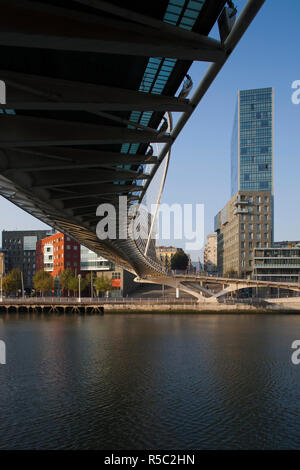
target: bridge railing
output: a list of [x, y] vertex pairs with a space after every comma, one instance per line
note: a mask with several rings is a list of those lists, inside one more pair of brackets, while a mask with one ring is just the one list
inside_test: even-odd
[[35, 305], [39, 304], [48, 305], [70, 305], [75, 303], [79, 305], [112, 304], [160, 304], [192, 304], [196, 303], [196, 299], [189, 299], [185, 298], [179, 299], [170, 298], [166, 297], [162, 298], [157, 297], [141, 298], [92, 298], [81, 298], [79, 302], [78, 297], [67, 297], [63, 298], [59, 297], [39, 297], [37, 298], [4, 298], [0, 305]]

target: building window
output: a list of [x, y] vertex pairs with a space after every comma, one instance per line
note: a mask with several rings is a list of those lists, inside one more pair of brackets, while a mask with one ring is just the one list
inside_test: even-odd
[[120, 279], [121, 277], [121, 273], [117, 272], [113, 272], [112, 275], [112, 279]]

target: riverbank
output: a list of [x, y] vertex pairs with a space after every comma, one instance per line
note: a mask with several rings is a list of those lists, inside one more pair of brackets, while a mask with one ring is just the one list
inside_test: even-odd
[[291, 313], [295, 314], [300, 313], [300, 305], [294, 306], [283, 304], [271, 304], [265, 307], [261, 307], [244, 304], [228, 304], [203, 303], [191, 305], [192, 304], [152, 305], [153, 306], [139, 304], [137, 305], [128, 304], [112, 305], [104, 305], [104, 313], [138, 313], [136, 312], [145, 313], [188, 313], [203, 314], [224, 313], [239, 314], [252, 313], [256, 314], [261, 313]]
[[300, 307], [299, 302], [295, 303], [290, 302], [272, 303], [262, 302], [258, 304], [236, 303], [216, 303], [212, 302], [194, 303], [173, 302], [169, 303], [163, 302], [152, 303], [146, 302], [118, 302], [114, 302], [87, 304], [77, 302], [42, 304], [44, 303], [12, 303], [0, 305], [0, 314], [9, 314], [13, 313], [28, 314], [34, 313], [51, 315], [56, 314], [103, 315], [105, 313], [176, 313], [193, 313], [197, 314], [218, 313], [228, 313], [239, 314], [252, 313], [256, 314], [261, 313], [291, 313], [295, 314], [300, 313]]

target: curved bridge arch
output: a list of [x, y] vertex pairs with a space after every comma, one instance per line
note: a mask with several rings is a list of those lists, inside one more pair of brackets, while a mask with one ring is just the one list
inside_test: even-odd
[[[118, 212], [119, 196], [128, 197], [128, 207], [141, 203], [155, 174], [178, 136], [217, 75], [263, 5], [264, 0], [249, 0], [228, 35], [220, 40], [210, 39], [209, 34], [226, 4], [226, 0], [194, 2], [193, 23], [186, 1], [170, 25], [168, 0], [152, 0], [150, 14], [146, 3], [123, 1], [122, 8], [111, 2], [83, 0], [64, 0], [64, 7], [57, 6], [50, 0], [3, 0], [1, 6], [0, 29], [1, 61], [0, 79], [5, 82], [7, 103], [1, 104], [2, 110], [0, 132], [0, 194], [24, 210], [60, 231], [68, 234], [87, 247], [145, 279], [149, 276], [164, 278], [165, 272], [156, 259], [153, 249], [144, 250], [145, 239], [120, 238], [101, 240], [96, 236], [96, 228], [99, 221], [96, 211], [99, 204], [110, 202]], [[191, 98], [184, 95], [182, 85], [188, 71], [194, 60], [210, 62], [210, 67]], [[172, 111], [183, 113], [171, 133], [163, 129], [163, 116]], [[158, 155], [150, 151], [153, 142], [164, 145]], [[145, 173], [145, 165], [153, 165], [150, 173]], [[117, 222], [118, 230], [123, 222]]]

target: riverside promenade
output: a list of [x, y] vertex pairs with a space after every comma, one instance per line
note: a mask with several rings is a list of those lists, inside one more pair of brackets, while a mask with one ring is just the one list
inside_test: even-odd
[[200, 302], [193, 299], [185, 298], [180, 299], [160, 298], [122, 298], [110, 299], [100, 298], [54, 297], [39, 297], [37, 298], [3, 298], [0, 304], [0, 313], [35, 313], [58, 314], [66, 314], [70, 313], [103, 315], [104, 313], [125, 312], [139, 313], [184, 312], [189, 313], [214, 312], [251, 312], [256, 313], [263, 312], [287, 312], [300, 313], [300, 297], [260, 299], [256, 298], [251, 299], [238, 299], [215, 302]]

